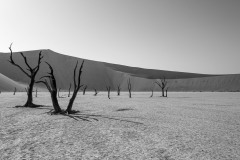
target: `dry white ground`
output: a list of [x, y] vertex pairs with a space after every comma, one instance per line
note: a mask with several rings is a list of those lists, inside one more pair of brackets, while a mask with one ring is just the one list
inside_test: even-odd
[[[88, 92], [84, 97], [80, 92], [75, 102], [73, 109], [82, 111], [73, 117], [58, 115], [50, 115], [46, 113], [51, 109], [51, 101], [48, 93], [39, 93], [38, 97], [34, 99], [34, 103], [46, 105], [40, 108], [14, 108], [15, 105], [24, 104], [26, 97], [26, 93], [18, 93], [14, 96], [10, 93], [0, 93], [0, 160], [11, 159], [15, 160], [20, 159], [107, 159], [111, 160], [120, 159], [130, 159], [143, 160], [147, 159], [162, 160], [240, 160], [240, 93], [169, 93], [169, 98], [165, 98], [159, 97], [159, 93], [155, 94], [153, 98], [149, 98], [150, 93], [133, 93], [133, 99], [128, 98], [126, 91], [119, 97], [113, 92], [110, 101], [104, 92], [100, 92], [98, 96], [93, 96], [93, 93]], [[60, 98], [59, 101], [62, 108], [66, 108], [69, 99], [66, 92], [61, 94], [67, 98]]]

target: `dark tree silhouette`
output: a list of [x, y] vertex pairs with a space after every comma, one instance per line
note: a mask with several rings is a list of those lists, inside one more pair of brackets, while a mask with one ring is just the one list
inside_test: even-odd
[[26, 71], [19, 65], [15, 63], [15, 61], [13, 59], [13, 53], [11, 48], [12, 44], [11, 44], [9, 48], [10, 52], [11, 52], [10, 54], [10, 58], [9, 62], [13, 65], [19, 68], [26, 76], [30, 78], [30, 82], [28, 88], [28, 93], [27, 91], [28, 95], [27, 102], [22, 106], [27, 107], [35, 107], [38, 105], [33, 104], [33, 99], [32, 95], [33, 87], [35, 82], [35, 78], [40, 68], [41, 60], [43, 57], [41, 53], [43, 52], [41, 50], [39, 53], [37, 66], [35, 67], [31, 67], [28, 62], [27, 59], [22, 52], [20, 52], [21, 56], [22, 56], [27, 67]]
[[130, 99], [131, 97], [131, 91], [132, 87], [131, 89], [131, 84], [130, 77], [127, 82], [128, 84], [129, 97]]
[[70, 97], [71, 89], [71, 82], [70, 84], [68, 96], [69, 97]]
[[76, 72], [78, 65], [78, 60], [74, 69], [74, 75], [73, 79], [74, 83], [74, 89], [72, 97], [71, 97], [68, 105], [66, 111], [69, 114], [73, 114], [78, 112], [79, 111], [72, 110], [72, 107], [75, 99], [79, 90], [83, 85], [81, 85], [81, 79], [83, 64], [84, 64], [84, 60], [83, 60], [78, 72], [77, 83], [76, 80]]
[[98, 92], [96, 88], [94, 88], [94, 92], [95, 90], [94, 96], [97, 96]]
[[117, 95], [120, 96], [120, 93], [121, 89], [120, 84], [118, 84], [117, 89]]
[[15, 86], [13, 94], [14, 96], [17, 90]]
[[162, 93], [162, 97], [165, 97], [164, 90], [166, 87], [168, 82], [167, 82], [165, 77], [164, 77], [159, 81], [161, 82], [157, 81], [155, 82], [161, 89]]
[[110, 100], [110, 95], [111, 87], [110, 86], [106, 86], [106, 88], [108, 92], [108, 97]]
[[[52, 102], [54, 110], [53, 114], [62, 113], [62, 111], [59, 105], [57, 97], [57, 88], [56, 79], [55, 79], [52, 66], [48, 63], [46, 61], [46, 63], [49, 67], [50, 71], [47, 76], [44, 76], [40, 78], [45, 80], [42, 80], [35, 82], [37, 83], [43, 83], [47, 88], [51, 95]], [[49, 83], [47, 80], [48, 77]]]
[[83, 89], [83, 94], [84, 96], [87, 88], [87, 85], [85, 85]]

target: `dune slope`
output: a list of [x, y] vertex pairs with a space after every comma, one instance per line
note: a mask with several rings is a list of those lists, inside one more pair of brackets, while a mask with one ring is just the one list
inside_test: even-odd
[[[132, 86], [134, 91], [149, 91], [152, 86], [157, 90], [159, 90], [158, 86], [154, 85], [154, 82], [160, 78], [165, 77], [169, 79], [169, 84], [170, 90], [175, 91], [240, 91], [240, 74], [232, 75], [214, 75], [200, 74], [180, 72], [146, 69], [106, 63], [89, 60], [85, 60], [83, 71], [82, 80], [82, 84], [88, 85], [88, 89], [91, 90], [95, 88], [99, 90], [106, 90], [106, 85], [111, 86], [112, 90], [115, 90], [118, 84], [122, 84], [121, 85], [122, 90], [127, 90], [127, 79], [131, 78]], [[62, 88], [63, 90], [67, 90], [70, 84], [73, 83], [73, 71], [77, 60], [81, 63], [83, 59], [74, 57], [63, 55], [50, 50], [42, 50], [42, 54], [44, 55], [43, 61], [47, 61], [53, 66], [54, 70], [54, 74], [57, 80], [58, 88]], [[19, 69], [11, 65], [8, 61], [10, 54], [8, 53], [0, 53], [0, 73], [4, 75], [17, 82], [24, 83], [28, 83], [28, 77], [22, 73]], [[34, 66], [37, 62], [38, 54], [41, 50], [33, 50], [35, 51], [30, 51], [22, 52], [26, 55], [31, 66]], [[49, 70], [48, 66], [43, 62], [41, 66], [40, 70], [37, 76], [37, 79], [46, 74]], [[23, 58], [18, 53], [14, 53], [13, 57], [16, 62], [22, 66], [26, 67], [24, 63]]]

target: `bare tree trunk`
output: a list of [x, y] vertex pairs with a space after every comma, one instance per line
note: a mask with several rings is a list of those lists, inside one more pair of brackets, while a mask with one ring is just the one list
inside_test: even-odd
[[62, 98], [60, 96], [60, 92], [61, 88], [59, 88], [58, 93], [58, 98]]
[[120, 90], [121, 92], [120, 83], [117, 87], [117, 95], [120, 96]]
[[71, 82], [70, 84], [68, 96], [69, 97], [70, 97], [71, 87]]
[[58, 113], [62, 113], [62, 111], [59, 105], [57, 97], [57, 86], [53, 71], [53, 69], [50, 64], [46, 62], [48, 65], [51, 71], [49, 74], [48, 72], [49, 76], [45, 76], [41, 77], [41, 79], [43, 78], [48, 78], [50, 82], [49, 84], [48, 81], [45, 79], [43, 82], [43, 80], [35, 82], [37, 83], [41, 83], [45, 84], [45, 85], [49, 91], [51, 95], [52, 103], [54, 109], [54, 113], [56, 114]]
[[87, 88], [87, 85], [85, 85], [83, 89], [83, 94], [84, 96]]
[[169, 95], [167, 95], [169, 87], [167, 87], [166, 90], [166, 97]]
[[33, 102], [32, 94], [33, 90], [33, 86], [35, 82], [34, 78], [35, 80], [35, 77], [34, 77], [30, 79], [32, 80], [31, 81], [28, 88], [28, 93], [27, 91], [28, 96], [26, 104], [23, 106], [33, 106], [32, 100]]
[[164, 97], [164, 88], [162, 88], [162, 97]]
[[153, 97], [153, 90], [152, 88], [152, 93], [150, 97]]
[[95, 93], [94, 96], [97, 96], [98, 92], [97, 93], [97, 89], [94, 89]]
[[54, 91], [50, 93], [51, 95], [52, 103], [55, 113], [61, 113], [62, 111], [59, 105], [57, 97], [57, 93], [58, 92]]
[[74, 82], [74, 91], [72, 96], [67, 107], [66, 112], [69, 114], [73, 114], [79, 112], [77, 111], [72, 110], [72, 107], [75, 99], [77, 95], [79, 90], [83, 85], [81, 85], [81, 78], [82, 70], [84, 62], [84, 60], [83, 60], [81, 65], [79, 69], [77, 80], [77, 84], [76, 81], [76, 70], [78, 66], [78, 60], [74, 69], [74, 74], [73, 78]]
[[106, 88], [108, 92], [108, 97], [110, 100], [110, 88], [111, 90], [110, 86], [106, 86]]
[[128, 82], [128, 88], [129, 94], [129, 98], [131, 98], [131, 84], [130, 79], [129, 77], [127, 84]]
[[15, 95], [15, 94], [17, 90], [15, 86], [13, 95]]

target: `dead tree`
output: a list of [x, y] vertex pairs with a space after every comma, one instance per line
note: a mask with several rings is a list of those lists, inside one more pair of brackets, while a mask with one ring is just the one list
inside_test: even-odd
[[94, 96], [97, 96], [98, 92], [96, 88], [94, 88], [95, 93]]
[[169, 87], [167, 87], [166, 90], [166, 98], [167, 96], [167, 95]]
[[165, 77], [163, 77], [160, 81], [162, 82], [157, 81], [155, 82], [161, 89], [162, 93], [162, 97], [165, 97], [164, 91], [166, 87], [168, 82], [167, 82]]
[[17, 90], [15, 86], [13, 95], [15, 95], [15, 94]]
[[60, 96], [60, 92], [61, 88], [59, 88], [58, 93], [58, 98], [62, 98]]
[[15, 63], [15, 60], [14, 62], [13, 57], [12, 48], [11, 50], [12, 43], [9, 48], [10, 52], [11, 52], [10, 54], [10, 58], [9, 62], [13, 65], [19, 68], [26, 76], [30, 78], [30, 82], [28, 88], [28, 92], [27, 90], [28, 95], [27, 102], [22, 106], [27, 107], [34, 107], [37, 105], [33, 104], [33, 99], [32, 95], [33, 87], [35, 82], [35, 78], [40, 68], [41, 60], [43, 57], [41, 53], [43, 52], [41, 50], [39, 53], [37, 66], [35, 67], [31, 67], [28, 62], [27, 59], [22, 52], [20, 52], [21, 56], [22, 56], [27, 67], [26, 71], [19, 65]]
[[36, 87], [36, 91], [34, 92], [36, 92], [35, 97], [37, 97], [37, 93], [38, 91]]
[[70, 97], [71, 87], [71, 82], [70, 84], [68, 96], [69, 97]]
[[152, 94], [151, 94], [150, 98], [153, 97], [154, 87], [154, 83], [151, 88], [151, 90]]
[[117, 95], [120, 96], [120, 93], [121, 89], [120, 84], [118, 84], [117, 89]]
[[84, 96], [87, 88], [87, 85], [85, 85], [83, 89], [83, 94]]
[[76, 80], [76, 72], [78, 65], [78, 60], [74, 69], [74, 77], [73, 75], [74, 89], [73, 94], [71, 98], [67, 107], [66, 112], [69, 114], [73, 114], [79, 111], [76, 111], [72, 110], [72, 107], [75, 99], [77, 95], [79, 90], [83, 85], [81, 85], [81, 79], [83, 64], [84, 64], [84, 60], [83, 60], [78, 72], [77, 83]]
[[[47, 62], [45, 63], [49, 66], [50, 70], [50, 71], [47, 76], [45, 76], [41, 77], [42, 80], [35, 82], [38, 83], [43, 83], [47, 88], [51, 95], [52, 102], [54, 110], [53, 114], [54, 113], [62, 113], [62, 111], [59, 105], [57, 97], [57, 88], [56, 79], [55, 79], [52, 66], [48, 63]], [[48, 78], [48, 82], [47, 80]]]
[[131, 84], [130, 77], [127, 82], [128, 84], [129, 97], [130, 99], [131, 97], [131, 91], [132, 87], [131, 89]]
[[110, 100], [110, 93], [111, 87], [110, 86], [106, 86], [106, 88], [108, 92], [108, 97]]
[[151, 94], [150, 98], [153, 97], [153, 87], [151, 90], [152, 94]]

